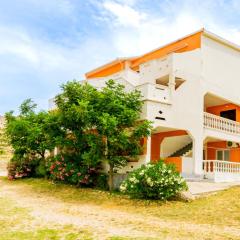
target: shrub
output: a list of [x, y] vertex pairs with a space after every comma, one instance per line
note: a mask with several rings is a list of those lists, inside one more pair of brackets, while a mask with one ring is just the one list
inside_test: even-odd
[[14, 155], [14, 156], [10, 161], [7, 168], [8, 172], [8, 176], [9, 180], [12, 180], [17, 178], [30, 177], [34, 177], [38, 174], [36, 174], [36, 170], [39, 165], [41, 160], [36, 158], [23, 157], [18, 155]]
[[41, 160], [37, 166], [35, 168], [35, 173], [36, 177], [47, 177], [48, 173], [47, 172], [47, 168], [46, 163], [44, 158], [43, 160]]
[[108, 175], [103, 173], [99, 173], [96, 177], [96, 179], [94, 180], [96, 188], [103, 190], [107, 190], [109, 189], [108, 182]]
[[17, 169], [16, 163], [13, 162], [9, 162], [7, 166], [8, 174], [8, 179], [10, 180], [14, 180], [16, 177], [16, 167]]
[[54, 180], [67, 182], [73, 184], [85, 186], [89, 186], [90, 187], [95, 185], [95, 180], [98, 174], [97, 172], [97, 168], [96, 167], [92, 167], [82, 164], [81, 159], [80, 161], [76, 155], [59, 154], [54, 157], [52, 157], [48, 158], [48, 169], [50, 176], [50, 178]]
[[155, 199], [166, 200], [177, 195], [181, 191], [187, 189], [187, 185], [184, 179], [180, 175], [180, 174], [176, 172], [174, 165], [166, 164], [162, 161], [157, 162], [159, 163], [154, 164], [150, 163], [142, 166], [138, 169], [132, 172], [125, 181], [124, 180], [120, 187], [120, 191], [131, 196], [131, 197], [149, 199]]

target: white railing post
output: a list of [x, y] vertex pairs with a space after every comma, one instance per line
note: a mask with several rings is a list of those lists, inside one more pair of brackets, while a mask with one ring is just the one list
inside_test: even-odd
[[216, 172], [231, 173], [235, 173], [240, 174], [240, 163], [236, 162], [232, 162], [219, 160], [204, 160], [203, 163], [203, 167], [204, 173], [208, 173], [212, 172], [212, 173]]
[[224, 131], [224, 132], [236, 134], [240, 134], [240, 123], [235, 121], [230, 120], [216, 115], [210, 113], [204, 112], [204, 127], [212, 129]]

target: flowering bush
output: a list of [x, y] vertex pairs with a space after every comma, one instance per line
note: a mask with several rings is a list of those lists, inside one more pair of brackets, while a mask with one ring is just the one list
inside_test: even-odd
[[124, 180], [120, 187], [120, 191], [133, 197], [139, 198], [150, 199], [158, 199], [165, 200], [170, 198], [176, 196], [176, 194], [183, 190], [187, 190], [187, 186], [185, 180], [181, 177], [179, 173], [176, 172], [174, 165], [166, 164], [162, 161], [160, 161], [156, 164], [150, 163], [142, 166], [138, 169], [132, 172], [125, 181]]
[[48, 159], [48, 169], [50, 176], [50, 178], [54, 180], [67, 182], [73, 184], [87, 186], [95, 186], [96, 184], [96, 178], [97, 180], [99, 173], [98, 175], [97, 168], [95, 167], [90, 167], [83, 164], [78, 160], [76, 156], [72, 155], [68, 155], [60, 154], [58, 156], [52, 157]]
[[33, 177], [37, 175], [36, 172], [36, 170], [40, 164], [40, 159], [25, 157], [24, 157], [16, 155], [10, 160], [7, 167], [8, 173], [8, 179], [11, 180], [18, 178], [29, 177]]

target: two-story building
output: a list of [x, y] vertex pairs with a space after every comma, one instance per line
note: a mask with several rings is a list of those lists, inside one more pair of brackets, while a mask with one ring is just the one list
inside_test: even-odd
[[152, 136], [145, 140], [145, 150], [138, 162], [130, 162], [121, 172], [130, 171], [145, 163], [157, 161], [161, 158], [170, 163], [174, 163], [185, 178], [207, 178], [219, 182], [240, 180], [240, 51], [240, 47], [212, 33], [203, 29], [138, 57], [126, 58], [119, 58], [105, 65], [86, 73], [86, 82], [98, 88], [103, 87], [106, 81], [112, 79], [126, 86], [127, 91], [138, 88], [142, 93], [144, 104], [141, 117], [153, 122]]

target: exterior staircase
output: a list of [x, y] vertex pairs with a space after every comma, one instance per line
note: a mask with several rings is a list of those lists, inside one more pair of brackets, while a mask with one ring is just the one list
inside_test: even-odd
[[170, 155], [169, 157], [174, 157], [185, 156], [189, 154], [192, 150], [193, 143], [192, 142], [188, 144], [178, 150]]

